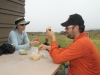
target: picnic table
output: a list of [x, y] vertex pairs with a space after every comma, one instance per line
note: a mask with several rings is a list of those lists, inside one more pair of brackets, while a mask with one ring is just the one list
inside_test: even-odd
[[55, 64], [52, 60], [51, 58], [42, 58], [41, 56], [41, 59], [36, 61], [34, 60], [29, 59], [29, 55], [19, 55], [19, 53], [18, 52], [14, 52], [13, 54], [4, 55], [0, 56], [0, 75], [55, 75], [55, 74], [59, 69], [61, 65], [62, 64]]

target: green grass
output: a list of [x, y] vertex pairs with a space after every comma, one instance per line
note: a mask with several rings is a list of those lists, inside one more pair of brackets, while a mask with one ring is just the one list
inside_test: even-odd
[[[72, 40], [67, 38], [65, 35], [57, 35], [56, 38], [57, 43], [63, 47], [65, 47], [69, 45], [71, 42], [72, 44]], [[40, 38], [40, 42], [36, 45], [34, 46], [37, 46], [45, 42], [45, 40], [46, 36], [38, 36], [34, 35], [36, 36], [29, 36], [30, 41], [34, 38], [39, 37]], [[49, 41], [50, 43], [50, 40]]]
[[[73, 40], [67, 38], [66, 35], [56, 35], [56, 39], [57, 43], [63, 47], [65, 47], [71, 44]], [[40, 38], [40, 42], [34, 46], [38, 46], [43, 43], [44, 43], [46, 36], [35, 36], [37, 35], [31, 36], [29, 34], [29, 37], [30, 41], [35, 38], [38, 37]], [[90, 38], [96, 46], [97, 47], [99, 52], [100, 52], [100, 39], [99, 41], [100, 38], [98, 37], [93, 37], [95, 36], [91, 37]], [[49, 41], [50, 41], [50, 40], [49, 39]]]
[[100, 40], [92, 40], [92, 41], [95, 45], [97, 48], [100, 54]]

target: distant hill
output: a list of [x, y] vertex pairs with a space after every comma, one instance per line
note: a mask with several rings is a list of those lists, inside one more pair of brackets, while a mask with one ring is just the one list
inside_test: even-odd
[[[95, 29], [97, 30], [86, 30], [87, 33], [89, 37], [95, 38], [96, 37], [100, 38], [100, 29]], [[35, 36], [33, 35], [43, 36], [44, 35], [45, 37], [46, 33], [47, 32], [27, 32], [29, 36], [30, 35]], [[56, 35], [66, 35], [65, 32], [66, 31], [63, 31], [59, 32], [55, 32]]]

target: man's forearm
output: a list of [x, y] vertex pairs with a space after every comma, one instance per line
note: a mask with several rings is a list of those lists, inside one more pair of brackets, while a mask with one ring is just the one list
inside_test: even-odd
[[55, 36], [52, 38], [52, 41], [56, 41]]
[[50, 50], [51, 48], [51, 46], [46, 46], [46, 50]]

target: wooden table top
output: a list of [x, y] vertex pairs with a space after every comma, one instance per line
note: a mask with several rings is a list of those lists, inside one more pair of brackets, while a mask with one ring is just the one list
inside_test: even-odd
[[52, 60], [51, 58], [42, 58], [41, 56], [41, 59], [36, 61], [34, 60], [29, 59], [29, 55], [19, 55], [18, 51], [17, 53], [16, 51], [15, 53], [7, 55], [4, 55], [0, 56], [0, 75], [53, 75], [57, 72], [61, 65], [62, 64], [55, 64]]

